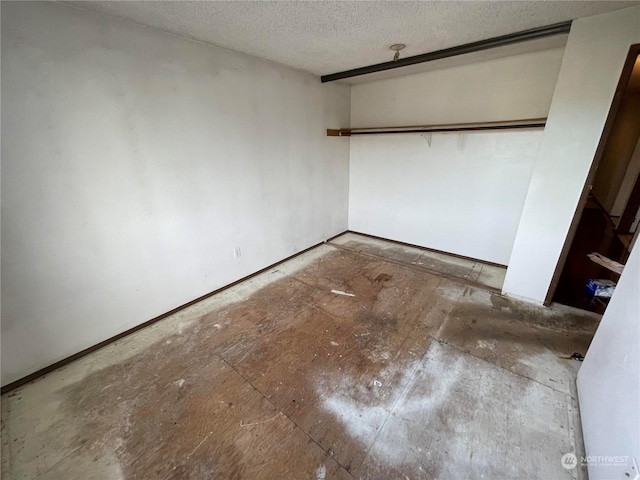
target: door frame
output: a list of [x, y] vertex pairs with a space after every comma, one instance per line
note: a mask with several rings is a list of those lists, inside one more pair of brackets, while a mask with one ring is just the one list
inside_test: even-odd
[[544, 302], [544, 306], [549, 306], [554, 295], [571, 246], [575, 237], [576, 232], [590, 192], [592, 188], [595, 175], [603, 154], [604, 148], [610, 134], [622, 100], [623, 95], [629, 81], [637, 58], [640, 53], [640, 44], [632, 44], [629, 49], [616, 89], [598, 145], [588, 174], [575, 211], [559, 258], [549, 287]]

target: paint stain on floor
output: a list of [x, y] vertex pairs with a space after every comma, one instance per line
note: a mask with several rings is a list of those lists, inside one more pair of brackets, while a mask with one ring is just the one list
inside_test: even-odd
[[584, 354], [599, 320], [597, 316], [561, 307], [542, 309], [507, 300], [483, 288], [420, 268], [413, 264], [421, 255], [389, 244], [389, 259], [385, 259], [384, 244], [355, 246], [351, 237], [348, 249], [326, 244], [69, 365], [2, 397], [2, 479], [126, 479], [391, 478], [584, 478], [585, 471], [563, 469], [559, 459], [566, 452], [583, 452], [574, 384], [579, 362], [566, 358], [576, 351]]

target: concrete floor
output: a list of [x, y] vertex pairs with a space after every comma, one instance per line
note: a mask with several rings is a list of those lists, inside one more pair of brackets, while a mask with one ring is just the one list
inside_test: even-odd
[[575, 352], [585, 353], [600, 317], [559, 305], [546, 310], [505, 299], [480, 283], [498, 285], [504, 274], [473, 261], [463, 266], [458, 259], [349, 234], [308, 252], [119, 341], [2, 397], [2, 479], [37, 479], [366, 479], [556, 479], [587, 478], [584, 469], [565, 470], [559, 461], [564, 453], [583, 451], [574, 380], [580, 363], [566, 358]]

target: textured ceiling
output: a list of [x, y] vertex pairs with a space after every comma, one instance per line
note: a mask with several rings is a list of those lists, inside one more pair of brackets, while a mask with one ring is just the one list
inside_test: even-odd
[[402, 53], [403, 57], [424, 53], [523, 30], [628, 7], [640, 3], [628, 1], [420, 1], [185, 1], [83, 1], [79, 2], [65, 2], [82, 8], [95, 10], [219, 46], [270, 60], [319, 75], [327, 74], [391, 60], [393, 55], [388, 46], [395, 43], [406, 43], [407, 47]]

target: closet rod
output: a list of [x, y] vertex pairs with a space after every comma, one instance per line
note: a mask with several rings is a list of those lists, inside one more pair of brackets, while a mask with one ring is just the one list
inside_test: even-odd
[[385, 127], [352, 128], [338, 129], [327, 129], [327, 136], [348, 136], [361, 135], [384, 134], [413, 133], [439, 133], [454, 132], [475, 131], [498, 130], [517, 129], [540, 128], [544, 127], [546, 123], [546, 118], [529, 119], [497, 122], [458, 123], [452, 124], [413, 126]]

